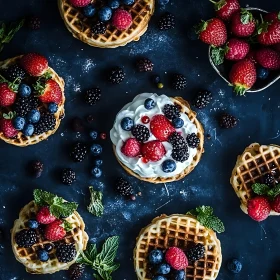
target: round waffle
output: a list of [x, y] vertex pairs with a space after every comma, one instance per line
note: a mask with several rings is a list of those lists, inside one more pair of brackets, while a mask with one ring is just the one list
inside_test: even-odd
[[[247, 209], [247, 203], [254, 195], [253, 191], [251, 187], [254, 183], [257, 183], [264, 174], [268, 173], [273, 170], [274, 170], [279, 178], [280, 171], [280, 146], [274, 145], [261, 145], [257, 143], [253, 143], [245, 149], [245, 150], [242, 154], [238, 156], [236, 164], [232, 172], [230, 182], [239, 198], [241, 203], [240, 207], [244, 213], [248, 214]], [[280, 214], [273, 211], [271, 211], [270, 215], [280, 215]]]
[[[55, 133], [59, 126], [62, 118], [64, 118], [64, 105], [65, 101], [64, 86], [64, 81], [53, 69], [49, 67], [47, 71], [52, 75], [52, 79], [56, 81], [60, 87], [62, 92], [62, 100], [58, 107], [57, 111], [54, 115], [56, 119], [56, 125], [54, 130], [48, 131], [42, 134], [38, 135], [34, 135], [29, 137], [25, 136], [22, 132], [19, 132], [18, 135], [14, 138], [7, 138], [2, 134], [4, 133], [0, 132], [0, 138], [9, 144], [15, 145], [17, 146], [24, 147], [35, 144], [39, 143], [41, 141], [46, 139], [51, 135]], [[16, 56], [18, 57], [11, 58], [4, 61], [0, 62], [0, 69], [4, 69], [18, 62], [22, 56]], [[10, 108], [1, 108], [0, 106], [0, 115], [1, 115], [10, 111]]]
[[[34, 202], [33, 200], [22, 209], [19, 214], [19, 218], [15, 220], [14, 225], [11, 231], [11, 241], [14, 254], [17, 260], [21, 263], [26, 267], [26, 271], [33, 274], [51, 274], [57, 272], [61, 270], [67, 270], [75, 262], [78, 257], [78, 252], [76, 258], [72, 261], [68, 263], [60, 263], [55, 255], [55, 248], [49, 254], [49, 260], [46, 262], [41, 262], [38, 258], [36, 253], [38, 249], [43, 248], [45, 244], [51, 243], [50, 241], [43, 239], [41, 235], [37, 243], [30, 248], [22, 248], [17, 245], [15, 241], [15, 234], [23, 229], [28, 228], [27, 224], [29, 219], [35, 216], [38, 211], [38, 208]], [[88, 240], [88, 236], [85, 230], [85, 225], [80, 215], [76, 211], [66, 219], [72, 225], [72, 229], [60, 242], [69, 243], [74, 243], [77, 251], [85, 250], [87, 245]]]
[[89, 20], [82, 15], [80, 9], [76, 8], [71, 5], [69, 0], [58, 0], [58, 5], [61, 16], [63, 19], [67, 28], [72, 34], [76, 38], [83, 42], [95, 47], [106, 48], [115, 48], [120, 46], [124, 46], [128, 43], [132, 41], [138, 41], [140, 38], [146, 31], [148, 27], [148, 24], [154, 12], [155, 6], [155, 0], [135, 0], [134, 4], [129, 6], [125, 6], [125, 8], [132, 16], [133, 23], [129, 29], [123, 31], [117, 30], [114, 26], [110, 25], [106, 30], [105, 34], [92, 34]]
[[142, 177], [123, 164], [119, 159], [116, 152], [116, 148], [113, 144], [113, 149], [116, 157], [121, 166], [125, 169], [127, 173], [143, 181], [144, 181], [156, 184], [162, 183], [166, 183], [175, 181], [183, 179], [186, 176], [192, 171], [199, 162], [203, 153], [204, 153], [204, 130], [200, 122], [197, 120], [195, 112], [191, 110], [189, 103], [182, 98], [180, 97], [174, 97], [176, 98], [171, 98], [174, 103], [179, 105], [182, 109], [181, 108], [181, 113], [183, 113], [187, 115], [191, 122], [193, 122], [197, 128], [198, 132], [197, 131], [197, 136], [200, 140], [200, 143], [197, 149], [197, 152], [191, 163], [184, 171], [177, 175], [172, 177], [164, 178], [160, 177], [150, 178], [146, 178]]
[[155, 249], [165, 250], [173, 246], [178, 247], [184, 250], [196, 243], [202, 243], [205, 247], [205, 254], [203, 258], [195, 262], [190, 262], [185, 271], [187, 280], [214, 280], [218, 275], [222, 261], [222, 257], [220, 241], [217, 238], [215, 232], [202, 226], [193, 216], [176, 214], [170, 216], [163, 215], [154, 219], [150, 225], [143, 229], [141, 231], [137, 239], [137, 243], [134, 252], [134, 265], [138, 280], [151, 280], [152, 276], [149, 272], [147, 259], [149, 252]]

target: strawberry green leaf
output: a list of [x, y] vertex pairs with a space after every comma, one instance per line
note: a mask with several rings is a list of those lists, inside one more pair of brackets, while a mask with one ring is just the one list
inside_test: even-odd
[[12, 119], [16, 116], [16, 112], [9, 111], [11, 112], [7, 113], [9, 114], [3, 113], [3, 118], [7, 120], [11, 120]]
[[206, 21], [201, 20], [201, 23], [197, 24], [199, 25], [194, 26], [194, 27], [196, 34], [199, 34], [203, 31], [205, 31], [208, 25], [208, 22]]
[[252, 188], [254, 192], [255, 193], [259, 195], [266, 195], [270, 189], [266, 184], [265, 184], [256, 183], [252, 185]]
[[224, 48], [220, 47], [212, 47], [211, 50], [211, 58], [214, 64], [217, 65], [221, 65], [224, 61], [225, 54], [226, 54], [229, 48], [227, 47]]

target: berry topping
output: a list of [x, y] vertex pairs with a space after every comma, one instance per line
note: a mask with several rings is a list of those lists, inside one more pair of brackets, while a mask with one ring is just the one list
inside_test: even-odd
[[154, 250], [150, 252], [149, 256], [149, 260], [150, 264], [154, 264], [153, 265], [162, 263], [163, 259], [163, 252], [160, 250]]
[[12, 123], [15, 129], [18, 130], [22, 130], [24, 128], [25, 124], [25, 119], [22, 117], [17, 117], [13, 119]]
[[172, 118], [172, 123], [174, 127], [174, 128], [178, 129], [182, 127], [183, 127], [184, 123], [184, 121], [180, 118], [174, 118], [173, 120]]
[[34, 133], [34, 125], [30, 124], [26, 124], [22, 131], [23, 134], [28, 137], [28, 136], [32, 136]]
[[121, 122], [121, 126], [123, 130], [127, 131], [131, 131], [131, 129], [132, 129], [134, 125], [134, 121], [129, 117], [126, 117], [122, 119]]
[[121, 149], [121, 151], [125, 156], [130, 157], [136, 157], [140, 155], [141, 148], [141, 144], [134, 138], [129, 138], [124, 144]]
[[39, 249], [37, 252], [38, 259], [43, 262], [47, 262], [49, 260], [49, 256], [47, 251], [42, 249]]
[[100, 178], [102, 175], [102, 171], [99, 167], [95, 166], [91, 171], [91, 173], [94, 177], [95, 178]]
[[168, 119], [163, 115], [155, 115], [151, 120], [150, 124], [150, 128], [152, 133], [158, 140], [163, 141], [167, 141], [167, 140], [172, 133], [176, 131]]
[[174, 150], [175, 149], [187, 149], [187, 144], [184, 138], [180, 133], [176, 132], [172, 133], [168, 139], [168, 140], [171, 144]]
[[180, 74], [176, 74], [175, 76], [174, 74], [173, 81], [173, 85], [174, 89], [178, 90], [182, 90], [186, 88], [187, 86], [187, 82], [186, 77]]
[[51, 114], [55, 114], [56, 113], [58, 109], [58, 105], [57, 104], [52, 102], [53, 103], [49, 103], [48, 106], [48, 110]]
[[14, 90], [10, 87], [8, 83], [1, 83], [0, 86], [0, 106], [3, 107], [12, 106], [10, 105], [14, 104], [16, 98], [16, 94]]
[[185, 269], [188, 265], [188, 260], [184, 252], [180, 249], [176, 247], [172, 247], [168, 249], [165, 255], [165, 259], [168, 264], [173, 268], [176, 270], [181, 270]]
[[66, 231], [63, 226], [63, 222], [60, 220], [55, 220], [55, 221], [51, 223], [46, 226], [45, 233], [44, 235], [46, 239], [52, 241], [56, 241], [60, 240], [64, 238], [66, 234]]
[[41, 117], [38, 123], [34, 124], [34, 133], [35, 135], [39, 135], [51, 130], [54, 130], [56, 126], [56, 118], [51, 114], [47, 112], [45, 112], [41, 114]]
[[39, 102], [38, 98], [33, 96], [28, 96], [30, 97], [17, 97], [17, 98], [14, 104], [13, 108], [16, 113], [17, 116], [25, 117], [29, 111], [30, 112], [33, 109], [37, 109]]
[[125, 77], [125, 73], [123, 69], [119, 67], [116, 67], [112, 69], [109, 73], [109, 74], [108, 78], [110, 83], [115, 84], [119, 84], [123, 81]]
[[147, 99], [146, 99], [144, 103], [144, 107], [148, 110], [150, 110], [154, 108], [155, 106], [156, 105], [154, 100], [150, 98], [149, 98]]
[[158, 275], [156, 276], [155, 276], [151, 279], [154, 280], [167, 280], [167, 278], [163, 276]]
[[150, 122], [150, 118], [147, 116], [143, 116], [141, 119], [142, 123], [147, 124]]
[[203, 244], [199, 243], [197, 244], [188, 250], [187, 251], [187, 257], [189, 261], [196, 261], [204, 257], [205, 251], [205, 246]]
[[228, 269], [232, 272], [236, 274], [240, 272], [242, 269], [242, 265], [240, 261], [236, 259], [231, 259], [233, 260], [228, 261], [227, 266]]
[[220, 0], [216, 2], [214, 1], [213, 1], [217, 16], [223, 20], [225, 21], [229, 21], [234, 13], [240, 10], [240, 7], [239, 0]]
[[246, 37], [250, 36], [254, 33], [256, 25], [256, 23], [252, 14], [252, 13], [245, 9], [241, 9], [240, 13], [239, 11], [234, 14], [233, 13], [231, 24], [231, 30], [234, 35], [238, 37]]
[[222, 128], [232, 128], [236, 126], [238, 121], [235, 117], [229, 114], [225, 113], [220, 117], [219, 123]]
[[169, 160], [165, 160], [162, 164], [161, 166], [163, 171], [163, 172], [167, 173], [171, 173], [175, 171], [176, 169], [176, 162], [172, 160], [168, 159]]
[[264, 175], [262, 179], [264, 184], [268, 185], [269, 186], [273, 186], [276, 182], [275, 177], [270, 173], [268, 173]]
[[98, 21], [96, 22], [92, 25], [91, 30], [94, 35], [99, 34], [105, 34], [107, 29], [106, 24], [102, 23], [104, 22]]
[[273, 210], [278, 213], [280, 213], [280, 195], [279, 195], [272, 201], [271, 206], [272, 210]]
[[41, 23], [41, 21], [39, 17], [35, 16], [32, 16], [28, 18], [27, 24], [29, 28], [33, 30], [37, 30], [40, 29]]
[[96, 156], [100, 155], [102, 153], [102, 149], [103, 150], [101, 145], [99, 144], [93, 144], [90, 149], [93, 155]]
[[126, 196], [127, 197], [132, 195], [133, 194], [133, 190], [131, 184], [123, 178], [121, 177], [120, 177], [116, 180], [115, 187], [116, 185], [116, 189], [122, 196]]
[[101, 98], [101, 90], [97, 87], [98, 88], [93, 88], [86, 91], [85, 96], [85, 101], [90, 105], [95, 105]]
[[75, 258], [77, 254], [76, 247], [75, 249], [75, 244], [63, 244], [59, 245], [56, 251], [56, 256], [59, 262], [63, 263], [67, 263], [70, 262], [75, 259]]
[[94, 16], [96, 12], [96, 9], [94, 5], [90, 4], [88, 5], [83, 8], [83, 12], [84, 16], [90, 18]]
[[157, 273], [160, 274], [165, 275], [170, 273], [171, 269], [170, 265], [164, 263], [164, 264], [159, 265], [159, 267], [157, 269]]
[[149, 160], [143, 157], [142, 156], [141, 161], [146, 164], [147, 162], [148, 164]]
[[163, 112], [166, 117], [171, 120], [175, 118], [179, 118], [181, 116], [180, 111], [177, 106], [169, 104], [165, 104], [167, 105], [164, 105]]
[[56, 219], [56, 217], [51, 214], [49, 208], [46, 206], [45, 206], [41, 208], [40, 209], [37, 214], [36, 216], [36, 220], [41, 224], [49, 224], [55, 221]]
[[119, 0], [109, 0], [108, 2], [108, 6], [112, 9], [116, 9], [119, 8], [120, 4]]
[[[268, 48], [263, 48], [261, 49], [256, 51], [256, 61], [263, 67], [272, 70], [276, 70], [280, 69], [280, 54], [276, 51], [272, 49]], [[279, 26], [279, 31], [280, 29], [280, 24]]]
[[162, 15], [158, 23], [158, 26], [160, 30], [166, 30], [173, 29], [175, 26], [175, 16], [172, 14], [168, 12], [167, 12], [163, 15]]
[[36, 232], [32, 229], [26, 230], [28, 229], [24, 229], [16, 233], [15, 237], [15, 241], [19, 247], [29, 248], [33, 246], [37, 241], [37, 236]]
[[14, 64], [8, 68], [4, 70], [3, 74], [10, 82], [14, 82], [16, 79], [18, 83], [19, 82], [20, 82], [25, 78], [26, 74], [24, 70], [17, 64]]
[[118, 9], [113, 13], [112, 20], [112, 25], [116, 27], [117, 29], [123, 31], [121, 30], [126, 30], [131, 26], [132, 22], [132, 18], [131, 14], [127, 11], [123, 9]]
[[36, 221], [38, 220], [32, 219], [31, 218], [28, 222], [28, 227], [32, 229], [37, 229], [39, 225], [40, 224]]
[[36, 123], [40, 120], [40, 116], [41, 116], [39, 111], [35, 109], [31, 110], [27, 115], [27, 121], [30, 123]]
[[138, 141], [142, 143], [148, 141], [148, 140], [150, 136], [150, 134], [149, 130], [146, 126], [139, 124], [135, 126], [132, 129], [132, 134], [137, 140]]
[[173, 159], [179, 162], [183, 162], [187, 160], [188, 160], [189, 156], [188, 149], [186, 146], [186, 148], [180, 149], [174, 149], [173, 148], [172, 153], [171, 155]]
[[69, 269], [69, 276], [70, 280], [79, 280], [81, 279], [83, 274], [84, 274], [85, 266], [84, 264], [80, 264], [76, 263], [72, 265], [71, 265]]
[[67, 168], [63, 169], [61, 176], [61, 181], [63, 184], [71, 186], [76, 180], [76, 175], [75, 171], [70, 168]]
[[18, 91], [19, 95], [23, 97], [26, 97], [30, 96], [31, 92], [31, 90], [30, 86], [22, 83], [23, 84], [20, 84]]
[[8, 115], [4, 115], [4, 118], [2, 119], [0, 119], [0, 130], [6, 138], [13, 138], [17, 136], [18, 132], [13, 125], [13, 122], [11, 118], [13, 116], [10, 114]]
[[43, 163], [38, 160], [34, 161], [33, 161], [30, 166], [30, 170], [33, 176], [36, 176], [34, 177], [39, 178], [42, 174], [44, 165], [43, 164]]
[[199, 145], [200, 144], [200, 140], [195, 133], [190, 133], [192, 134], [188, 134], [186, 138], [187, 143], [190, 148], [197, 148]]
[[141, 148], [141, 152], [144, 158], [149, 159], [147, 160], [155, 162], [161, 160], [166, 153], [166, 151], [163, 145], [160, 141], [156, 140], [148, 142], [147, 142], [143, 144]]
[[176, 271], [172, 274], [174, 275], [174, 280], [185, 280], [186, 279], [185, 275], [185, 271], [183, 270], [178, 270], [180, 271]]
[[75, 7], [84, 7], [90, 4], [91, 0], [70, 0], [70, 3]]
[[259, 222], [264, 220], [269, 216], [271, 209], [269, 202], [267, 198], [263, 196], [258, 196], [248, 201], [248, 206], [247, 204], [248, 210], [248, 215], [254, 220]]
[[136, 1], [134, 0], [122, 0], [122, 3], [125, 5], [131, 5]]
[[212, 99], [212, 94], [211, 92], [206, 90], [203, 90], [198, 92], [193, 102], [194, 106], [199, 109], [203, 109], [204, 108], [209, 104]]
[[154, 64], [148, 59], [147, 58], [143, 58], [137, 61], [137, 67], [140, 72], [149, 72], [153, 71]]
[[74, 145], [70, 154], [71, 158], [75, 161], [73, 162], [81, 162], [85, 159], [87, 152], [87, 146], [82, 143], [79, 142]]
[[39, 100], [44, 103], [49, 103], [53, 102], [57, 104], [61, 103], [62, 99], [62, 93], [61, 89], [59, 85], [55, 80], [49, 79], [43, 85], [41, 81], [37, 82], [34, 88], [36, 91], [38, 95]]
[[37, 77], [42, 75], [47, 71], [48, 67], [48, 63], [47, 59], [43, 56], [39, 54], [35, 53], [30, 53], [23, 56], [20, 61], [21, 66], [29, 75]]
[[112, 10], [111, 8], [107, 6], [103, 6], [99, 11], [98, 14], [100, 21], [105, 22], [110, 20], [112, 16]]

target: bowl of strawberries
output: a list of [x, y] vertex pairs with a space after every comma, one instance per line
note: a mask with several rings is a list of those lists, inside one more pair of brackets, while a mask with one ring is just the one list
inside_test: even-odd
[[238, 95], [245, 95], [246, 92], [258, 92], [264, 90], [277, 81], [280, 77], [280, 12], [270, 12], [257, 8], [241, 8], [238, 0], [220, 0], [217, 2], [211, 0], [214, 4], [216, 12], [216, 17], [207, 21], [203, 21], [196, 27], [196, 31], [199, 35], [199, 39], [203, 42], [209, 44], [209, 59], [210, 63], [215, 70], [233, 89]]

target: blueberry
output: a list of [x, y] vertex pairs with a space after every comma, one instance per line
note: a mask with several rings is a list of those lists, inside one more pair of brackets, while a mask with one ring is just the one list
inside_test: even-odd
[[264, 80], [268, 77], [269, 73], [269, 70], [260, 66], [260, 67], [257, 68], [257, 77], [260, 79]]
[[37, 229], [39, 225], [40, 224], [36, 221], [38, 220], [32, 219], [31, 218], [28, 222], [28, 227], [32, 229]]
[[96, 7], [95, 9], [94, 5], [90, 4], [88, 5], [83, 8], [83, 12], [84, 16], [89, 18], [94, 16], [96, 12]]
[[91, 147], [91, 151], [95, 157], [96, 156], [97, 156], [101, 154], [102, 153], [102, 149], [101, 145], [97, 144], [93, 144]]
[[162, 264], [158, 267], [157, 272], [159, 274], [165, 275], [170, 273], [171, 267], [167, 264], [163, 263], [165, 264]]
[[94, 167], [91, 172], [94, 177], [97, 178], [101, 177], [102, 174], [102, 170], [98, 167]]
[[152, 264], [160, 264], [163, 260], [163, 252], [159, 250], [154, 250], [150, 252], [149, 257], [149, 262]]
[[18, 91], [19, 95], [23, 97], [27, 97], [30, 96], [31, 92], [31, 90], [30, 86], [29, 86], [25, 84], [20, 84]]
[[112, 15], [112, 9], [109, 7], [105, 6], [101, 8], [98, 13], [99, 17], [100, 20], [103, 21], [109, 21], [111, 19]]
[[174, 127], [175, 128], [179, 128], [183, 127], [184, 123], [184, 121], [180, 118], [174, 118], [172, 121], [172, 123]]
[[144, 107], [148, 110], [150, 110], [154, 108], [155, 106], [156, 105], [154, 100], [150, 98], [149, 98], [147, 99], [146, 99], [144, 103]]
[[131, 5], [136, 1], [134, 0], [122, 0], [122, 3], [125, 5]]
[[13, 119], [13, 125], [16, 130], [22, 130], [24, 128], [25, 124], [25, 119], [22, 117], [15, 117], [17, 118]]
[[163, 276], [155, 276], [151, 279], [154, 280], [167, 280], [167, 278]]
[[158, 3], [161, 5], [165, 5], [169, 3], [169, 0], [158, 0]]
[[53, 103], [49, 103], [48, 106], [48, 108], [49, 112], [53, 114], [57, 112], [58, 108], [58, 105], [57, 104], [52, 102]]
[[103, 164], [103, 160], [99, 159], [95, 159], [93, 163], [94, 163], [95, 166], [99, 167]]
[[47, 243], [46, 245], [45, 243], [44, 249], [48, 252], [52, 251], [53, 247], [53, 245], [49, 243]]
[[98, 136], [98, 133], [95, 131], [91, 131], [90, 133], [90, 137], [94, 140], [96, 140]]
[[27, 121], [31, 123], [36, 123], [40, 120], [40, 116], [41, 116], [39, 111], [35, 109], [31, 110], [27, 115]]
[[166, 173], [170, 173], [176, 170], [176, 164], [174, 160], [168, 159], [169, 160], [165, 160], [162, 164], [161, 166], [163, 171]]
[[174, 276], [174, 280], [185, 280], [185, 271], [183, 270], [179, 270], [181, 271], [175, 271]]
[[122, 129], [126, 131], [130, 131], [133, 127], [134, 126], [134, 122], [130, 117], [126, 117], [121, 120], [121, 125]]
[[24, 126], [23, 131], [22, 131], [25, 136], [32, 136], [34, 132], [34, 126], [32, 124], [28, 124]]
[[117, 0], [109, 0], [108, 3], [108, 4], [111, 9], [116, 9], [120, 6], [120, 2]]
[[45, 262], [49, 260], [49, 256], [47, 251], [42, 249], [40, 249], [39, 251], [38, 249], [37, 255], [40, 261]]
[[242, 265], [240, 261], [236, 259], [231, 259], [233, 260], [230, 260], [227, 264], [228, 269], [232, 272], [236, 274], [240, 272], [242, 268]]

